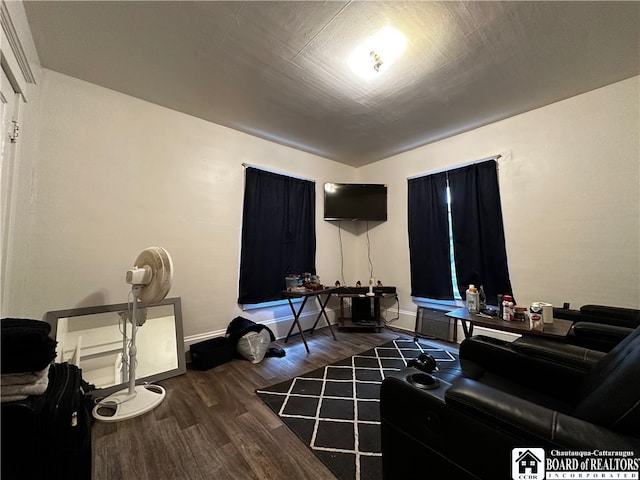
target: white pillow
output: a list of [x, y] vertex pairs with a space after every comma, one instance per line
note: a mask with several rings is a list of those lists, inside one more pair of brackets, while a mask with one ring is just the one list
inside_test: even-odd
[[268, 329], [264, 329], [259, 332], [251, 331], [239, 338], [236, 347], [238, 353], [244, 358], [255, 364], [262, 361], [268, 349], [271, 342], [271, 338]]

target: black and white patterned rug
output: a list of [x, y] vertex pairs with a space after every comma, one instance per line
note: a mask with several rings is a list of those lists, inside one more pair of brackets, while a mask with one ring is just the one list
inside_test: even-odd
[[409, 361], [425, 351], [437, 360], [439, 366], [448, 366], [458, 362], [456, 355], [422, 340], [394, 340], [372, 349], [270, 387], [256, 391], [258, 395], [340, 480], [378, 480], [382, 478], [379, 401], [381, 384], [386, 375], [404, 369]]

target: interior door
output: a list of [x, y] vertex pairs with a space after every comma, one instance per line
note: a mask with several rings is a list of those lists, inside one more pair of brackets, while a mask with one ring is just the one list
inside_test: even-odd
[[1, 232], [0, 241], [1, 261], [0, 282], [2, 286], [2, 304], [6, 304], [5, 296], [9, 290], [5, 283], [10, 260], [10, 234], [12, 229], [16, 192], [14, 188], [16, 169], [16, 144], [18, 131], [16, 127], [19, 117], [20, 100], [3, 67], [1, 72], [0, 91], [1, 124], [0, 135], [0, 172]]

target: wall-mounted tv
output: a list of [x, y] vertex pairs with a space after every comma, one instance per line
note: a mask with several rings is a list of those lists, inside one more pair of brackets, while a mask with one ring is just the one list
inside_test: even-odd
[[381, 184], [358, 184], [336, 183], [326, 183], [324, 186], [324, 220], [379, 221], [387, 221], [387, 185]]

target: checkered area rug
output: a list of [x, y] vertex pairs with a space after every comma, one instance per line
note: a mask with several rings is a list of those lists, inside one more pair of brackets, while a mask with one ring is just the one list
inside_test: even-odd
[[406, 367], [408, 361], [425, 352], [431, 354], [437, 361], [439, 367], [451, 366], [459, 361], [456, 356], [423, 340], [395, 340], [359, 354], [265, 389], [256, 390], [257, 394], [282, 420], [290, 429], [298, 435], [340, 480], [378, 480], [382, 478], [379, 401], [381, 384], [386, 375], [396, 372]]

